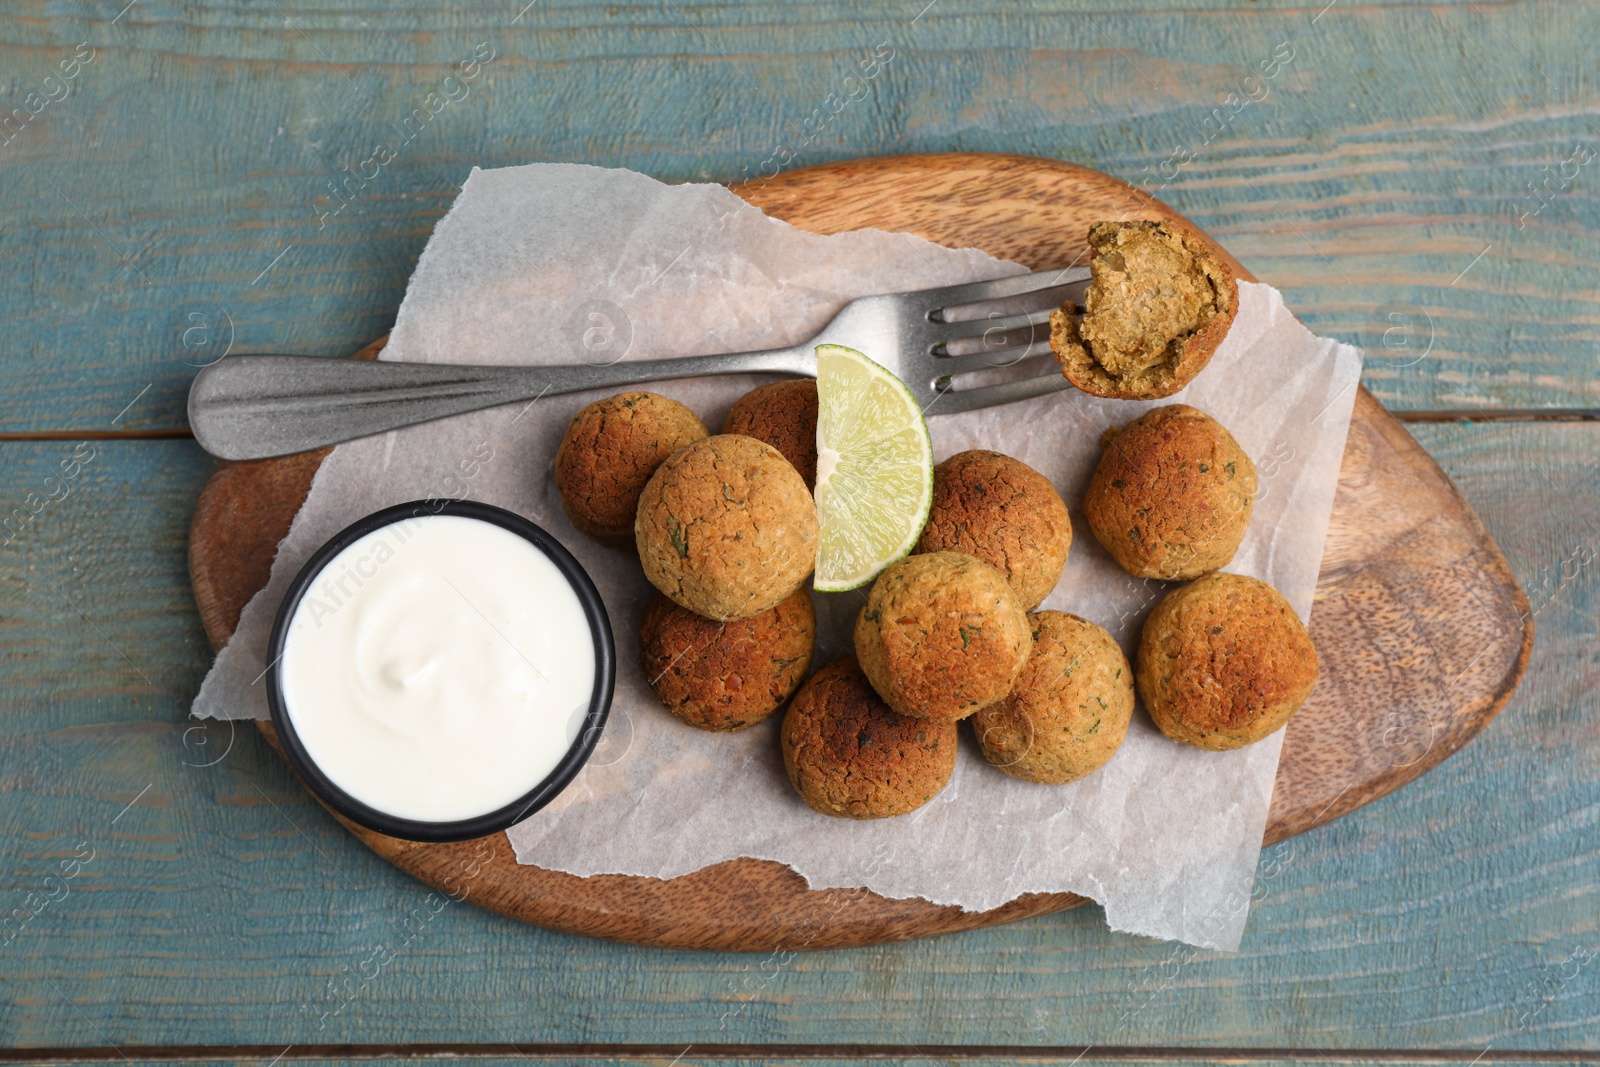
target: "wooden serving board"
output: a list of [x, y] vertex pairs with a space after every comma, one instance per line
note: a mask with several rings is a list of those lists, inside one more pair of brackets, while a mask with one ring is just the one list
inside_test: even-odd
[[[1356, 398], [1311, 623], [1323, 670], [1313, 695], [1288, 726], [1266, 833], [1269, 844], [1341, 816], [1408, 783], [1460, 748], [1504, 706], [1527, 665], [1534, 630], [1528, 603], [1502, 554], [1446, 475], [1363, 387]], [[1054, 912], [1086, 902], [1073, 894], [1029, 894], [991, 911], [971, 913], [918, 900], [891, 900], [860, 890], [808, 890], [800, 876], [778, 862], [739, 859], [670, 880], [615, 875], [584, 878], [517, 864], [503, 834], [457, 844], [417, 844], [394, 839], [345, 823], [365, 844], [403, 870], [436, 887], [467, 863], [482, 864], [468, 891], [472, 902], [511, 917], [569, 932], [657, 946], [760, 951], [858, 946], [977, 928]], [[880, 158], [817, 166], [733, 187], [746, 200], [800, 227], [825, 234], [867, 227], [915, 233], [946, 246], [973, 246], [1038, 269], [1080, 262], [1090, 222], [1118, 218], [1178, 218], [1171, 209], [1119, 180], [1079, 166], [1029, 157], [964, 153]], [[231, 636], [244, 604], [267, 583], [271, 562], [327, 451], [272, 460], [222, 465], [204, 488], [191, 529], [190, 568], [196, 597], [210, 640], [219, 649]], [[374, 359], [382, 339], [357, 355]]]

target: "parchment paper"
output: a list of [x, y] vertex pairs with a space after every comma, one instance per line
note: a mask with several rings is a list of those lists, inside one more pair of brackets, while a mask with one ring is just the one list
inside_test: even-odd
[[[611, 722], [596, 755], [558, 801], [507, 832], [519, 861], [578, 874], [621, 873], [669, 878], [740, 855], [788, 862], [814, 887], [856, 887], [981, 911], [1031, 891], [1073, 891], [1100, 901], [1112, 928], [1211, 947], [1238, 947], [1283, 735], [1232, 753], [1203, 752], [1167, 741], [1138, 710], [1123, 747], [1106, 767], [1075, 784], [1050, 788], [1010, 779], [984, 762], [967, 730], [952, 783], [922, 810], [896, 819], [857, 823], [814, 814], [787, 784], [776, 744], [777, 719], [737, 735], [707, 734], [682, 725], [655, 702], [637, 668], [637, 621], [651, 591], [632, 555], [597, 545], [567, 523], [550, 475], [554, 452], [572, 414], [606, 390], [484, 412], [342, 445], [327, 458], [278, 553], [268, 586], [251, 601], [193, 704], [198, 717], [265, 718], [264, 644], [283, 591], [310, 553], [345, 525], [377, 508], [424, 496], [471, 497], [518, 511], [557, 535], [589, 569], [610, 610], [620, 666]], [[912, 236], [865, 231], [821, 238], [768, 218], [718, 185], [668, 186], [634, 173], [565, 164], [475, 171], [424, 249], [383, 359], [467, 363], [595, 363], [775, 347], [807, 339], [852, 297], [979, 280], [1023, 270], [975, 250], [948, 250]], [[1206, 372], [1175, 398], [1218, 417], [1259, 465], [1261, 490], [1251, 528], [1231, 570], [1269, 580], [1308, 618], [1360, 366], [1360, 351], [1305, 331], [1269, 286], [1241, 283], [1241, 314]], [[937, 456], [981, 446], [1016, 456], [1048, 476], [1071, 506], [1075, 536], [1065, 577], [1045, 604], [1104, 624], [1132, 656], [1141, 620], [1167, 586], [1126, 577], [1091, 537], [1078, 505], [1098, 455], [1099, 434], [1154, 405], [1094, 399], [1071, 390], [1003, 408], [957, 415], [929, 414]], [[689, 404], [715, 432], [732, 401], [764, 378], [667, 381], [651, 388]], [[849, 650], [850, 625], [864, 593], [819, 597], [820, 664]]]

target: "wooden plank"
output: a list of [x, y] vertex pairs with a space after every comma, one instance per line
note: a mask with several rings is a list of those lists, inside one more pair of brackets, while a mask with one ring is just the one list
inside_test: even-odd
[[[1318, 330], [1354, 342], [1399, 344], [1369, 364], [1365, 381], [1392, 408], [1600, 407], [1595, 366], [1599, 168], [1572, 160], [1579, 145], [1600, 151], [1592, 125], [1596, 89], [1587, 77], [1600, 9], [1582, 4], [1378, 4], [1263, 7], [1140, 0], [1097, 11], [1021, 9], [987, 0], [944, 0], [913, 20], [901, 4], [807, 3], [754, 13], [741, 5], [535, 6], [522, 15], [487, 0], [378, 16], [348, 0], [263, 15], [237, 2], [169, 13], [138, 4], [113, 24], [0, 17], [0, 114], [22, 105], [85, 39], [96, 57], [78, 71], [68, 97], [44, 107], [0, 151], [0, 431], [180, 427], [191, 367], [228, 349], [346, 354], [388, 329], [421, 244], [470, 168], [555, 159], [631, 166], [670, 180], [737, 180], [792, 163], [955, 148], [1030, 153], [1081, 162], [1148, 186], [1221, 240]], [[401, 124], [480, 42], [495, 50], [460, 98], [409, 131]], [[369, 181], [353, 178], [344, 209], [327, 191], [389, 139], [397, 155]], [[853, 81], [881, 41], [895, 52], [872, 80]]]
[[[0, 738], [11, 739], [45, 721], [64, 728], [83, 723], [147, 723], [191, 698], [207, 668], [210, 648], [194, 614], [188, 581], [164, 553], [173, 544], [182, 545], [188, 527], [184, 512], [216, 464], [188, 442], [53, 442], [0, 444], [0, 604], [0, 639], [6, 678]], [[34, 771], [8, 763], [13, 772], [31, 775]]]
[[[1404, 791], [1267, 852], [1243, 952], [1229, 957], [1108, 933], [1094, 907], [952, 938], [791, 958], [642, 950], [531, 929], [466, 906], [429, 904], [428, 891], [373, 856], [319, 810], [248, 728], [214, 767], [228, 729], [212, 727], [210, 749], [185, 736], [184, 712], [208, 660], [185, 578], [187, 514], [211, 465], [188, 442], [105, 443], [81, 477], [93, 477], [0, 553], [4, 670], [0, 691], [0, 888], [8, 909], [24, 907], [29, 892], [59, 895], [0, 949], [0, 1032], [6, 1045], [447, 1041], [845, 1041], [932, 1044], [1194, 1044], [1226, 1046], [1600, 1049], [1600, 967], [1572, 955], [1600, 949], [1600, 665], [1596, 659], [1600, 567], [1578, 564], [1573, 549], [1600, 543], [1593, 527], [1600, 426], [1423, 426], [1419, 434], [1481, 514], [1535, 599], [1539, 632], [1529, 677], [1509, 709], [1473, 744]], [[10, 502], [35, 489], [71, 449], [49, 442], [0, 444], [0, 493]], [[83, 841], [96, 855], [61, 891], [44, 883]], [[93, 625], [39, 586], [46, 577], [68, 592]], [[99, 627], [157, 684], [147, 687], [94, 628]], [[354, 997], [328, 999], [329, 984], [350, 978]], [[389, 944], [394, 959], [375, 969], [378, 945]]]

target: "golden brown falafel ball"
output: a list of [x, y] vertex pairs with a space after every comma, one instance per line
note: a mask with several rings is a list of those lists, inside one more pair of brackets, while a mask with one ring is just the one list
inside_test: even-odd
[[1033, 650], [1009, 697], [977, 712], [971, 720], [984, 756], [999, 769], [1019, 779], [1046, 784], [1062, 784], [1083, 778], [1109, 761], [1124, 740], [1134, 706], [1134, 673], [1116, 642], [1106, 630], [1075, 615], [1052, 611], [1031, 614]]
[[1129, 399], [1154, 399], [1168, 396], [1187, 385], [1204, 367], [1229, 331], [1238, 305], [1237, 284], [1232, 271], [1203, 239], [1176, 222], [1133, 221], [1093, 223], [1089, 231], [1091, 281], [1084, 299], [1085, 313], [1080, 320], [1071, 302], [1051, 314], [1051, 346], [1069, 382], [1093, 396]]
[[620, 394], [590, 403], [573, 418], [559, 447], [555, 458], [555, 479], [563, 507], [574, 526], [582, 532], [618, 545], [632, 545], [635, 515], [640, 494], [657, 467], [675, 450], [707, 436], [707, 429], [692, 411], [678, 402], [653, 393], [639, 391]]
[[827, 815], [860, 819], [881, 818], [909, 813], [927, 802], [947, 784], [954, 770], [958, 743], [957, 728], [954, 722], [938, 722], [898, 715], [875, 692], [853, 657], [846, 656], [823, 667], [799, 690], [784, 717], [780, 737], [786, 771], [797, 792], [814, 810]]
[[641, 628], [641, 667], [648, 684], [669, 711], [691, 726], [714, 731], [736, 731], [767, 719], [791, 697], [809, 670], [815, 639], [815, 615], [809, 592], [802, 588], [771, 610], [744, 620], [721, 622], [704, 619], [657, 593], [646, 610]]
[[1279, 730], [1309, 697], [1318, 675], [1318, 658], [1306, 628], [1282, 595], [1267, 583], [1245, 576], [1216, 572], [1167, 594], [1145, 622], [1137, 655], [1136, 675], [1138, 692], [1156, 725], [1171, 739], [1203, 749], [1227, 750], [1253, 743]]
[[818, 539], [818, 523], [814, 499], [794, 468], [773, 446], [743, 435], [717, 435], [692, 443], [663, 462], [641, 493], [635, 525], [636, 541], [645, 576], [674, 602], [705, 617], [724, 621], [747, 618], [771, 609], [798, 590], [813, 570]]
[[952, 551], [909, 556], [888, 568], [876, 581], [856, 622], [853, 642], [862, 668], [880, 695], [900, 714], [953, 723], [1009, 694], [1031, 648], [1031, 629], [1015, 593], [999, 570], [970, 556]]
[[1222, 425], [1201, 411], [1182, 404], [1155, 408], [1104, 439], [1106, 447], [1085, 495], [1084, 510], [1093, 534], [1125, 570], [1134, 576], [1176, 580], [1194, 578], [1224, 566], [1232, 560], [1250, 523], [1257, 486], [1256, 466]]
[[722, 433], [741, 434], [762, 440], [778, 449], [797, 470], [808, 487], [814, 487], [816, 479], [818, 400], [816, 379], [793, 379], [763, 385], [747, 393], [734, 404], [724, 423]]
[[1028, 465], [994, 451], [973, 450], [957, 453], [936, 466], [931, 515], [914, 552], [955, 551], [970, 555], [994, 566], [1006, 576], [1025, 611], [1034, 609], [1054, 589], [1063, 571], [1070, 547], [1072, 532], [1067, 507], [1048, 479]]

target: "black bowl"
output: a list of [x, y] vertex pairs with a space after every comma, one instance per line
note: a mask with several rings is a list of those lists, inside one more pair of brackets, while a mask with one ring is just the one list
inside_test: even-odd
[[[277, 613], [268, 648], [267, 692], [273, 726], [292, 767], [327, 807], [364, 827], [397, 838], [426, 842], [466, 840], [502, 831], [548, 804], [578, 773], [594, 749], [607, 719], [615, 682], [615, 646], [606, 610], [589, 576], [566, 548], [541, 528], [512, 512], [477, 501], [419, 500], [380, 510], [347, 527], [316, 551], [295, 578]], [[487, 521], [524, 538], [545, 554], [569, 582], [587, 617], [595, 649], [595, 685], [582, 730], [559, 764], [529, 793], [500, 809], [467, 819], [443, 822], [406, 819], [379, 811], [350, 796], [323, 773], [304, 748], [286, 707], [280, 672], [288, 626], [300, 602], [324, 567], [347, 546], [377, 529], [405, 520], [443, 514]]]

